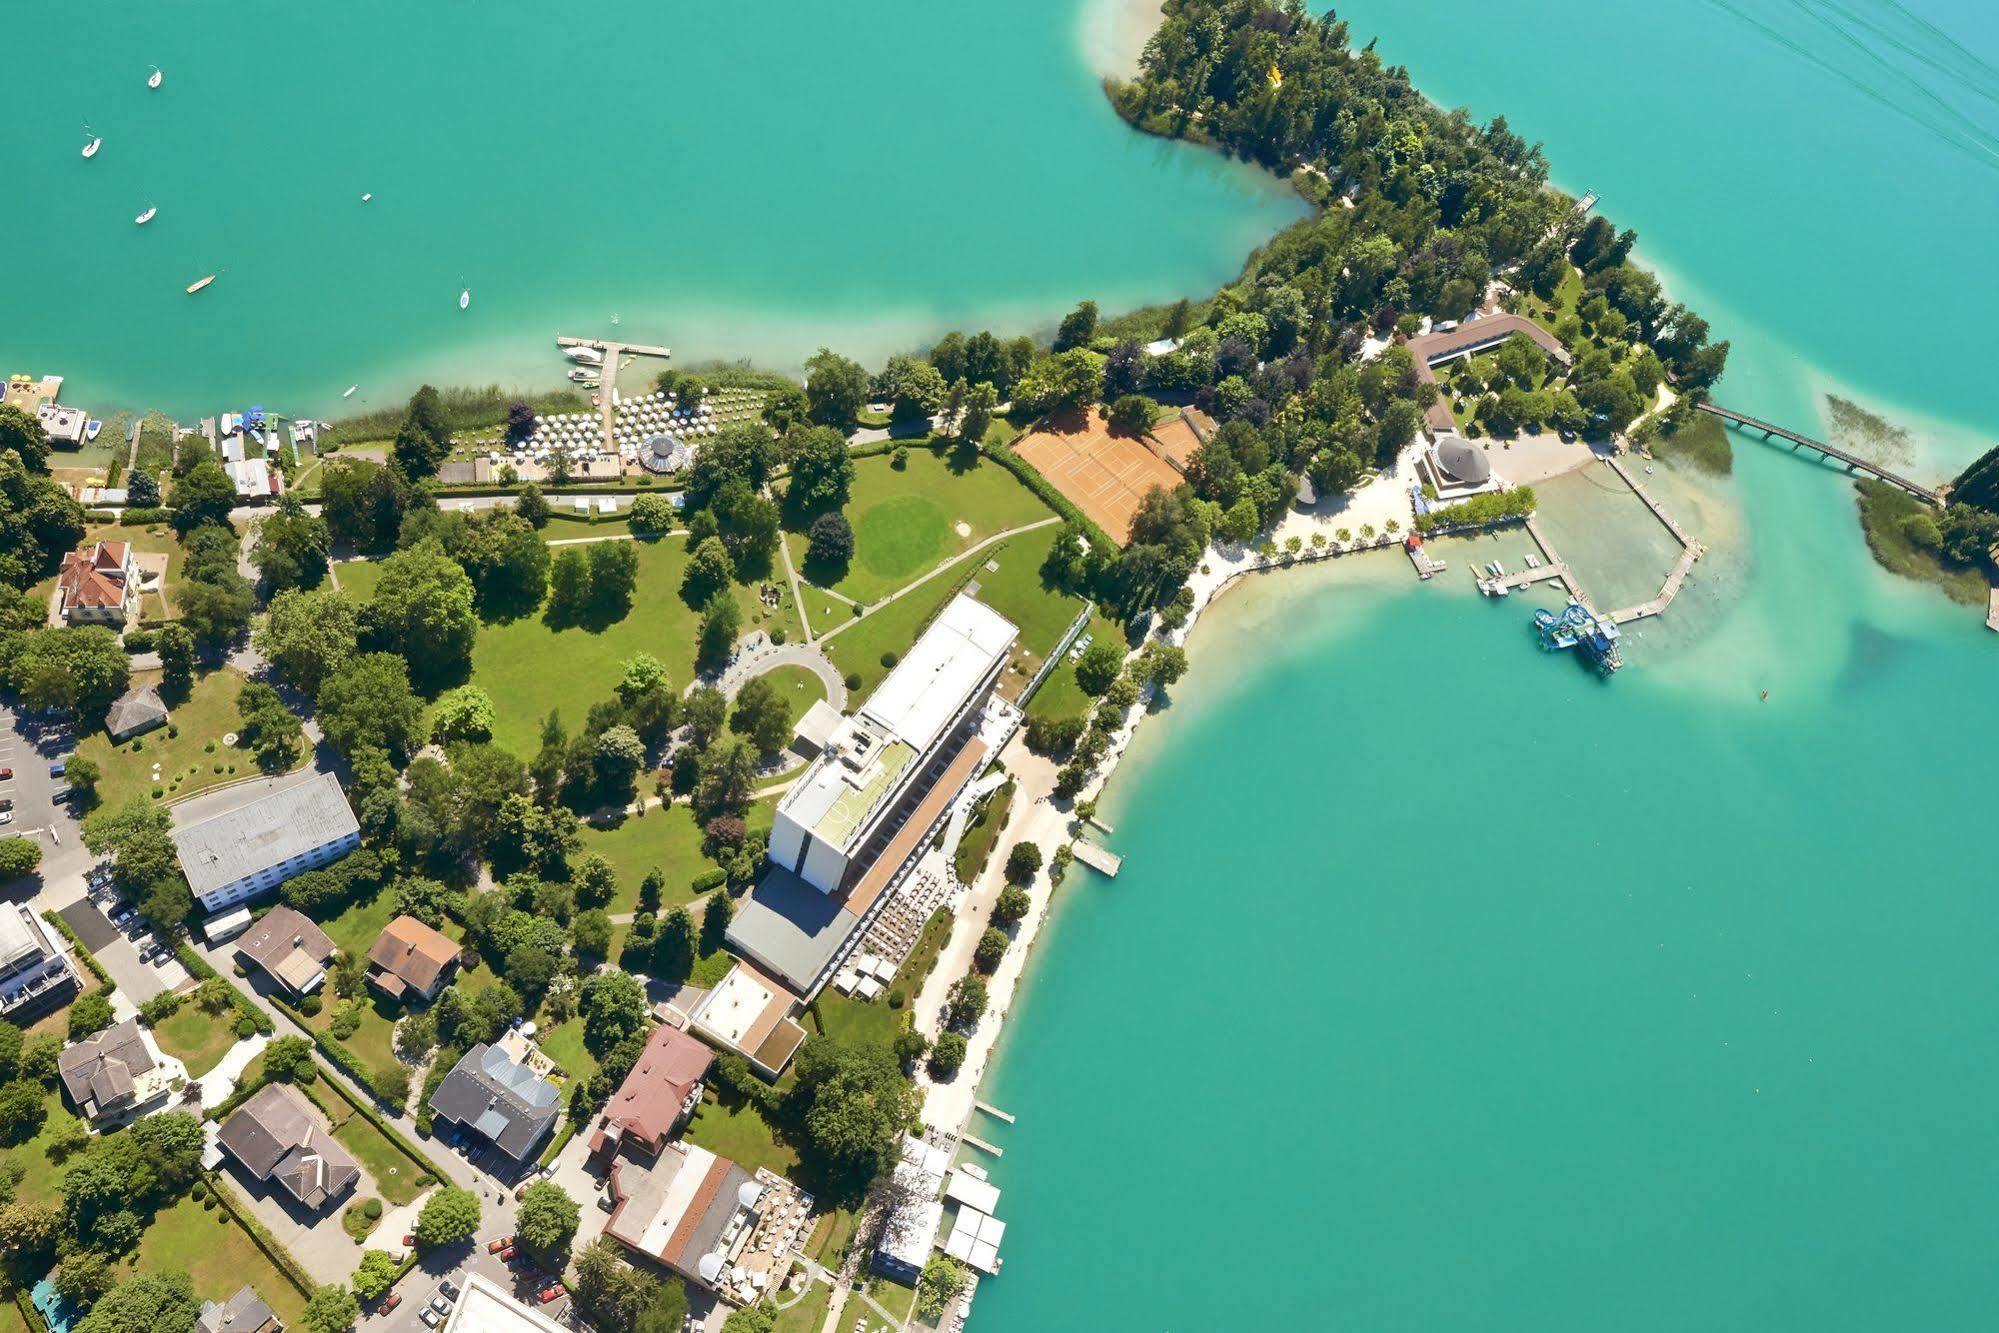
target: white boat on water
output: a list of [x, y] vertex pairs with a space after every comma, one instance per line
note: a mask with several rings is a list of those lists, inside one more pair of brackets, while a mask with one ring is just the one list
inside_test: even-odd
[[93, 158], [97, 153], [101, 145], [101, 137], [94, 137], [81, 149], [81, 156], [86, 159]]
[[358, 384], [354, 384], [349, 386], [342, 394], [343, 399], [351, 397], [358, 389]]
[[148, 88], [153, 89], [159, 88], [163, 81], [163, 72], [157, 67], [152, 67], [152, 71], [147, 81]]
[[568, 378], [573, 381], [579, 383], [597, 379], [601, 372], [594, 368], [579, 366], [568, 371]]
[[361, 197], [361, 202], [366, 203], [371, 202], [373, 197], [371, 192], [366, 192]]
[[592, 365], [601, 365], [603, 358], [603, 353], [598, 349], [585, 346], [572, 346], [565, 348], [565, 353], [571, 360]]
[[461, 290], [458, 304], [461, 310], [468, 309], [470, 301], [470, 294], [469, 287]]
[[102, 430], [104, 423], [100, 420], [89, 420], [86, 424], [84, 437], [86, 442], [94, 441]]
[[149, 204], [144, 211], [135, 217], [135, 224], [144, 225], [153, 219], [157, 212], [157, 207]]

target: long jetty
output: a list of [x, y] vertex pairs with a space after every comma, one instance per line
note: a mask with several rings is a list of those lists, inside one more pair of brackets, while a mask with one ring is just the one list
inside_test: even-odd
[[1653, 514], [1681, 544], [1683, 550], [1663, 584], [1660, 593], [1651, 601], [1610, 613], [1610, 619], [1618, 625], [1662, 613], [1676, 596], [1686, 576], [1703, 550], [1700, 544], [1679, 525], [1618, 459], [1609, 456], [1606, 461], [1630, 487]]
[[1695, 402], [1695, 407], [1743, 428], [1760, 431], [1766, 439], [1777, 438], [1789, 441], [1794, 449], [1801, 447], [1817, 452], [1823, 458], [1836, 460], [1844, 464], [1849, 472], [1863, 472], [1905, 491], [1929, 504], [1939, 505], [1943, 502], [1937, 492], [1847, 451], [1751, 416], [1704, 400]]
[[620, 368], [619, 359], [622, 355], [645, 356], [664, 359], [672, 357], [670, 347], [631, 343], [602, 339], [559, 335], [554, 339], [558, 346], [566, 348], [579, 347], [592, 348], [602, 353], [603, 361], [596, 404], [601, 428], [607, 441], [615, 441], [615, 381]]

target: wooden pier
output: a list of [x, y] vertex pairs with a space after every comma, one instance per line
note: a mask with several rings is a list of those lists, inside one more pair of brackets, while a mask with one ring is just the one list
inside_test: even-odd
[[1663, 613], [1675, 598], [1692, 566], [1704, 551], [1702, 545], [1682, 528], [1618, 459], [1611, 457], [1605, 460], [1618, 474], [1654, 515], [1681, 544], [1682, 551], [1655, 598], [1645, 603], [1612, 612], [1608, 619], [1619, 625]]
[[1702, 400], [1695, 403], [1695, 407], [1743, 428], [1760, 431], [1766, 439], [1779, 438], [1790, 442], [1794, 450], [1801, 447], [1811, 449], [1823, 458], [1836, 460], [1844, 464], [1848, 472], [1863, 472], [1907, 492], [1926, 503], [1938, 506], [1943, 502], [1936, 492], [1847, 451], [1736, 411]]
[[982, 1100], [975, 1100], [973, 1105], [976, 1109], [994, 1117], [1010, 1125], [1015, 1124], [1015, 1117], [1011, 1114], [1000, 1109]]
[[962, 1142], [985, 1152], [996, 1158], [1003, 1157], [1003, 1150], [996, 1146], [968, 1133], [960, 1136]]
[[1079, 839], [1071, 845], [1076, 860], [1108, 876], [1115, 877], [1121, 866], [1121, 857], [1095, 844]]
[[595, 349], [603, 355], [596, 404], [605, 441], [615, 449], [615, 387], [621, 356], [645, 356], [663, 359], [671, 358], [671, 349], [663, 346], [630, 343], [601, 339], [558, 335], [555, 340], [557, 345], [564, 348], [581, 347]]

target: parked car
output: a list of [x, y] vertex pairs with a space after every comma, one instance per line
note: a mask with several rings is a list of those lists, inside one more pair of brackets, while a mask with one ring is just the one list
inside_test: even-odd
[[445, 1296], [454, 1301], [459, 1297], [459, 1289], [449, 1278], [440, 1282], [440, 1290]]
[[14, 817], [12, 813], [7, 811], [0, 811], [0, 825], [4, 825], [12, 822]]
[[12, 798], [0, 798], [0, 811], [11, 810], [14, 804]]
[[510, 1243], [499, 1251], [499, 1257], [505, 1262], [512, 1263], [517, 1254], [516, 1247]]
[[385, 1315], [397, 1308], [403, 1300], [401, 1293], [391, 1290], [381, 1301], [377, 1307], [377, 1313]]
[[409, 1233], [402, 1236], [402, 1246], [406, 1249], [413, 1247], [416, 1239], [413, 1233]]
[[432, 1328], [438, 1327], [441, 1323], [440, 1316], [432, 1309], [426, 1306], [419, 1313], [424, 1324]]
[[512, 1245], [512, 1238], [508, 1236], [502, 1236], [495, 1239], [488, 1244], [488, 1253], [497, 1254]]
[[429, 1307], [441, 1315], [448, 1314], [451, 1308], [451, 1302], [442, 1295], [434, 1296]]
[[564, 1289], [560, 1283], [554, 1283], [541, 1290], [539, 1294], [540, 1303], [545, 1304], [552, 1302], [564, 1293]]
[[[58, 778], [64, 776], [66, 772], [66, 763], [61, 761], [50, 764], [49, 773], [52, 778]], [[11, 778], [13, 773], [11, 769], [0, 770], [0, 777]]]
[[11, 780], [14, 776], [14, 770], [10, 767], [0, 767], [0, 781]]

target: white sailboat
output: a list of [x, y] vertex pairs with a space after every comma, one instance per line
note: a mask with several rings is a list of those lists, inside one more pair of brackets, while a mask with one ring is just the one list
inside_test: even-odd
[[163, 81], [163, 72], [158, 67], [154, 66], [147, 81], [148, 89], [158, 89]]
[[469, 307], [470, 299], [469, 287], [461, 290], [459, 298], [459, 309], [464, 310]]
[[149, 203], [145, 210], [135, 217], [135, 225], [144, 225], [153, 219], [157, 212], [157, 206]]
[[102, 142], [101, 137], [94, 137], [81, 149], [81, 156], [86, 159], [93, 158], [98, 152]]

